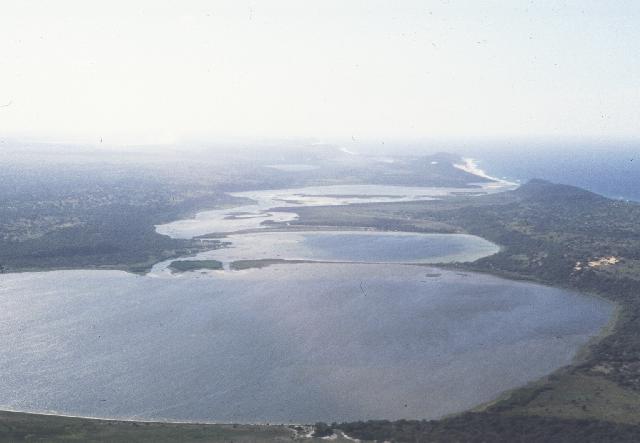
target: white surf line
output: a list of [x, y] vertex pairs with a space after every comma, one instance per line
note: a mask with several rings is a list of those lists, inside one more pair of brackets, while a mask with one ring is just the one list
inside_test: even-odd
[[59, 417], [107, 422], [141, 423], [158, 424], [184, 425], [233, 426], [231, 425], [250, 426], [281, 427], [291, 429], [292, 426], [298, 426], [304, 428], [313, 428], [313, 425], [297, 423], [247, 422], [239, 423], [236, 421], [228, 422], [218, 421], [196, 420], [153, 419], [135, 418], [134, 416], [126, 417], [110, 417], [86, 415], [69, 414], [61, 413], [49, 410], [45, 411], [31, 411], [11, 408], [9, 407], [0, 406], [0, 412], [5, 412], [35, 416]]
[[340, 150], [341, 151], [344, 153], [351, 155], [357, 155], [357, 153], [348, 149], [349, 148], [341, 147]]
[[339, 431], [342, 435], [342, 437], [348, 440], [355, 441], [353, 442], [360, 443], [361, 441], [362, 440], [355, 438], [351, 437], [348, 435], [343, 431]]
[[455, 163], [452, 165], [456, 168], [477, 176], [491, 180], [493, 180], [505, 185], [514, 186], [518, 186], [518, 183], [511, 182], [503, 179], [488, 175], [483, 169], [479, 168], [475, 159], [471, 158], [463, 158], [464, 163]]

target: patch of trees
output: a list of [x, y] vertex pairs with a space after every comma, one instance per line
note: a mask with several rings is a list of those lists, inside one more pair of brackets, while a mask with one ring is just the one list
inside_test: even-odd
[[314, 431], [312, 435], [314, 437], [320, 438], [324, 437], [328, 437], [334, 434], [334, 432], [333, 427], [323, 422], [317, 422], [314, 426]]
[[335, 425], [350, 437], [365, 440], [400, 442], [427, 442], [431, 443], [444, 442], [476, 442], [499, 443], [526, 442], [588, 443], [617, 442], [623, 443], [640, 441], [640, 426], [613, 423], [594, 420], [583, 420], [530, 416], [512, 416], [488, 413], [467, 413], [449, 419], [430, 421], [404, 420], [392, 421], [375, 421], [343, 423]]

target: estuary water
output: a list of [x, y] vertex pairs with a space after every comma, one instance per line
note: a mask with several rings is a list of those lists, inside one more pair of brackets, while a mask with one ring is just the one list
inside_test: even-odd
[[[498, 192], [509, 189], [511, 184], [499, 183], [484, 183], [474, 188], [416, 187], [372, 185], [338, 185], [269, 190], [250, 191], [229, 193], [236, 197], [248, 199], [248, 203], [241, 206], [199, 212], [195, 217], [156, 226], [156, 232], [175, 238], [190, 238], [215, 233], [228, 233], [263, 228], [273, 223], [285, 223], [296, 219], [298, 214], [282, 209], [306, 206], [328, 206], [364, 203], [416, 201], [432, 200], [455, 194], [470, 194]], [[276, 212], [273, 208], [280, 208]]]
[[[228, 245], [221, 249], [200, 253], [193, 257], [187, 257], [179, 260], [216, 260], [221, 262], [227, 270], [233, 262], [248, 260], [284, 260], [330, 262], [380, 263], [417, 263], [426, 264], [460, 262], [470, 262], [493, 254], [499, 251], [499, 246], [477, 236], [458, 234], [426, 234], [395, 232], [361, 231], [292, 231], [288, 232], [276, 231], [226, 235], [223, 240]], [[153, 266], [152, 275], [162, 271], [169, 272], [168, 267], [171, 261], [166, 261]]]
[[138, 276], [116, 271], [64, 271], [0, 275], [0, 408], [100, 417], [227, 422], [304, 422], [385, 418], [434, 418], [474, 406], [569, 363], [579, 348], [606, 323], [612, 307], [601, 300], [553, 288], [468, 273], [463, 274], [415, 265], [311, 264], [287, 264], [252, 270]]
[[[430, 263], [470, 261], [498, 252], [498, 246], [475, 236], [353, 231], [238, 232], [265, 226], [260, 221], [296, 216], [271, 210], [274, 205], [339, 204], [436, 198], [457, 191], [380, 187], [325, 188], [248, 192], [255, 202], [242, 208], [210, 210], [192, 219], [159, 226], [157, 231], [180, 237], [227, 231], [227, 247], [180, 260], [208, 259], [224, 261], [227, 269], [173, 273], [167, 270], [170, 261], [157, 264], [149, 275], [139, 276], [117, 271], [59, 271], [0, 275], [0, 408], [110, 418], [270, 423], [412, 418], [428, 419], [467, 409], [570, 363], [579, 349], [606, 324], [613, 307], [602, 300], [559, 289], [472, 273], [461, 273], [426, 266]], [[266, 259], [311, 260], [315, 263], [278, 264], [230, 271], [232, 261]]]

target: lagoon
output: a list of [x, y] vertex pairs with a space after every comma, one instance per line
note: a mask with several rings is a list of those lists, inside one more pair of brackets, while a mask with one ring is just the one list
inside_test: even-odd
[[[580, 348], [608, 322], [613, 306], [603, 300], [560, 289], [477, 274], [432, 268], [429, 264], [472, 261], [499, 251], [498, 245], [470, 235], [359, 231], [282, 231], [298, 215], [286, 209], [304, 206], [426, 200], [459, 193], [496, 192], [501, 186], [460, 189], [349, 185], [233, 193], [253, 201], [243, 206], [202, 212], [194, 218], [157, 226], [157, 232], [181, 239], [215, 233], [227, 246], [179, 260], [215, 260], [224, 263], [224, 269], [172, 273], [168, 268], [171, 260], [158, 264], [144, 277], [117, 271], [58, 271], [0, 275], [0, 409], [124, 419], [259, 423], [302, 423], [380, 419], [431, 419], [470, 408], [569, 364]], [[231, 271], [233, 261], [272, 260], [272, 265]], [[310, 261], [283, 264], [276, 260]], [[277, 232], [267, 230], [279, 221]]]
[[[234, 261], [279, 260], [329, 262], [384, 263], [420, 263], [425, 264], [461, 262], [470, 262], [500, 251], [498, 246], [480, 237], [462, 234], [424, 234], [420, 233], [342, 230], [344, 231], [290, 231], [258, 232], [242, 234], [228, 235], [221, 239], [227, 247], [201, 253], [182, 260], [216, 260], [222, 262], [227, 270]], [[170, 260], [154, 266], [152, 273], [166, 271]]]
[[138, 276], [118, 271], [62, 271], [0, 275], [0, 407], [4, 409], [114, 418], [232, 422], [305, 422], [383, 418], [435, 418], [491, 400], [505, 390], [522, 385], [571, 362], [576, 353], [607, 321], [613, 307], [604, 301], [568, 291], [472, 273], [462, 273], [412, 265], [390, 264], [312, 264], [277, 265], [259, 269]]

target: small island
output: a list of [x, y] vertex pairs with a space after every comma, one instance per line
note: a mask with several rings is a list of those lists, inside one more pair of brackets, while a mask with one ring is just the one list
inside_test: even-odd
[[169, 268], [174, 273], [179, 273], [200, 270], [222, 270], [223, 266], [222, 262], [215, 260], [178, 260], [170, 263]]

